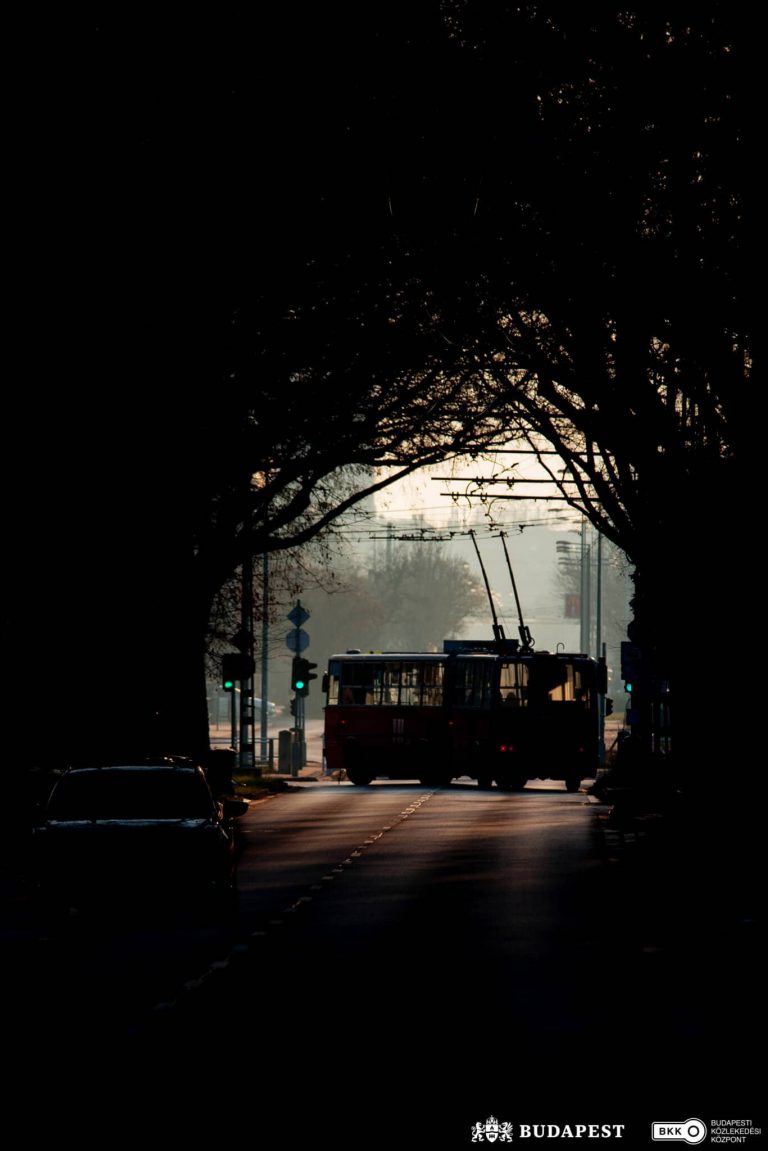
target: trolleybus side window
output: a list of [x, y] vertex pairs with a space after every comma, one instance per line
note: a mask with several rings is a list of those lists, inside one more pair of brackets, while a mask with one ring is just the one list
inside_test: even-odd
[[[404, 663], [399, 668], [401, 674], [399, 703], [403, 706], [420, 706], [420, 669], [417, 663]], [[397, 694], [394, 701], [397, 702]]]
[[547, 701], [552, 702], [571, 702], [575, 701], [574, 686], [574, 668], [572, 663], [562, 663], [557, 667], [560, 674], [559, 681], [545, 687]]
[[418, 661], [403, 661], [401, 667], [400, 706], [431, 707], [438, 707], [442, 705], [443, 699], [442, 689], [443, 675], [442, 662]]
[[500, 670], [500, 681], [499, 686], [501, 701], [504, 706], [523, 707], [528, 707], [529, 669], [528, 664], [521, 661], [509, 661], [502, 663]]
[[492, 660], [468, 660], [457, 660], [454, 676], [453, 704], [458, 707], [479, 708], [489, 708], [491, 700], [494, 664]]
[[382, 705], [398, 705], [402, 707], [442, 706], [442, 666], [424, 660], [385, 661], [382, 667], [382, 676], [383, 688], [380, 701]]
[[560, 659], [556, 661], [542, 659], [534, 665], [532, 673], [535, 694], [545, 703], [577, 703], [589, 707], [593, 701], [591, 689], [594, 683], [594, 665], [580, 664], [572, 660]]
[[592, 690], [596, 685], [596, 668], [592, 665], [574, 663], [570, 668], [573, 678], [572, 688], [574, 701], [582, 703], [586, 707], [591, 706], [593, 699]]
[[370, 663], [366, 661], [331, 661], [330, 669], [328, 701], [329, 705], [338, 704], [345, 705], [369, 705], [381, 703], [382, 677], [382, 667], [380, 663]]
[[380, 698], [373, 702], [394, 706], [398, 704], [401, 691], [401, 681], [402, 665], [398, 662], [388, 662], [382, 665], [382, 677], [383, 689]]
[[590, 707], [592, 700], [591, 690], [594, 668], [569, 662], [562, 665], [563, 675], [562, 681], [549, 689], [548, 698], [550, 702], [563, 702], [581, 704], [586, 707]]
[[330, 661], [328, 671], [327, 704], [330, 706], [338, 705], [340, 696], [340, 683], [342, 666], [339, 661]]
[[384, 703], [391, 703], [390, 686], [386, 678], [386, 668], [381, 662], [367, 664], [355, 665], [356, 674], [356, 686], [358, 697], [354, 702], [361, 702], [368, 706], [378, 706]]
[[441, 707], [443, 703], [444, 668], [442, 661], [388, 659], [378, 660], [359, 659], [355, 660], [332, 660], [329, 664], [327, 702], [329, 706], [370, 706]]
[[443, 690], [444, 668], [442, 663], [423, 662], [422, 667], [423, 678], [422, 687], [422, 705], [429, 707], [440, 707], [443, 703]]

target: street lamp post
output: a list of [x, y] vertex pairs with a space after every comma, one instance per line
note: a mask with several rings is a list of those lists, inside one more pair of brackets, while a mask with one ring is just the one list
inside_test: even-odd
[[[595, 578], [594, 607], [595, 624], [594, 631], [594, 649], [592, 645], [592, 546], [587, 539], [587, 521], [583, 518], [580, 530], [580, 543], [565, 541], [557, 541], [556, 548], [562, 562], [574, 571], [576, 560], [576, 549], [579, 548], [580, 604], [580, 651], [588, 656], [593, 650], [596, 661], [606, 663], [606, 645], [603, 639], [602, 601], [603, 595], [603, 546], [601, 533], [597, 530], [594, 548]], [[605, 730], [606, 708], [605, 694], [601, 691], [598, 698], [599, 731], [598, 736], [598, 756], [601, 767], [605, 761]]]
[[[240, 771], [251, 772], [255, 769], [254, 752], [254, 690], [253, 671], [240, 683], [240, 727], [239, 760]], [[251, 555], [245, 555], [241, 571], [242, 584], [241, 593], [241, 633], [244, 650], [253, 654], [253, 565]]]
[[585, 653], [589, 653], [590, 648], [591, 624], [591, 548], [587, 540], [587, 521], [583, 518], [581, 528], [581, 613], [580, 650]]
[[265, 551], [263, 555], [262, 568], [263, 577], [262, 606], [261, 678], [260, 742], [261, 760], [266, 759], [266, 750], [268, 746], [268, 655], [269, 633], [269, 554]]

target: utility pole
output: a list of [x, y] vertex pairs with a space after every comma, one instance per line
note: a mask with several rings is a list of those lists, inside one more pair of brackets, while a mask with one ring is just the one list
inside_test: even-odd
[[591, 564], [590, 547], [587, 542], [587, 520], [583, 517], [581, 528], [581, 581], [580, 585], [581, 595], [580, 618], [580, 650], [587, 655], [591, 648], [591, 603], [590, 568]]
[[[244, 772], [255, 772], [254, 745], [254, 689], [253, 666], [251, 663], [248, 676], [240, 682], [240, 733], [239, 762], [240, 770]], [[243, 559], [242, 572], [240, 637], [241, 648], [252, 658], [254, 645], [253, 640], [253, 560], [249, 554]]]
[[[606, 651], [606, 645], [602, 640], [602, 533], [597, 531], [596, 574], [596, 620], [595, 657], [605, 668], [607, 664]], [[605, 735], [606, 701], [605, 692], [601, 692], [598, 698], [599, 730], [598, 755], [600, 767], [604, 766], [605, 760]], [[605, 682], [607, 688], [607, 678]]]
[[598, 530], [597, 535], [596, 568], [596, 612], [595, 657], [599, 660], [604, 648], [602, 641], [602, 535]]
[[268, 652], [269, 630], [269, 554], [264, 552], [262, 562], [262, 625], [261, 648], [261, 675], [260, 744], [261, 752], [260, 759], [265, 760], [268, 743]]

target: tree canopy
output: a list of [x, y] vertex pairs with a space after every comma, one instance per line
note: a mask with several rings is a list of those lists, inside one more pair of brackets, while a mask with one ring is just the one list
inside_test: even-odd
[[[664, 16], [618, 5], [475, 4], [468, 0], [436, 0], [419, 6], [368, 6], [363, 12], [270, 9], [257, 19], [187, 13], [183, 21], [112, 16], [35, 31], [21, 103], [17, 174], [21, 248], [12, 313], [24, 345], [20, 382], [5, 407], [24, 465], [6, 461], [10, 535], [19, 545], [5, 595], [9, 650], [25, 684], [34, 680], [41, 653], [72, 672], [51, 713], [52, 738], [72, 749], [89, 733], [94, 746], [157, 741], [180, 750], [202, 746], [202, 644], [211, 600], [247, 551], [281, 549], [309, 539], [373, 482], [378, 464], [412, 467], [523, 434], [555, 444], [568, 468], [566, 491], [637, 564], [650, 645], [661, 647], [691, 578], [693, 546], [748, 487], [756, 448], [752, 272], [756, 157], [749, 18], [724, 3], [667, 6]], [[713, 579], [732, 587], [728, 563], [717, 563]], [[689, 651], [694, 619], [672, 646]]]

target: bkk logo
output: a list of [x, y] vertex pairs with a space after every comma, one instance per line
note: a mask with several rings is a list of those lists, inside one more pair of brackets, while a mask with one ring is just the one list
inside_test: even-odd
[[658, 1122], [652, 1122], [652, 1141], [682, 1141], [690, 1145], [694, 1145], [703, 1141], [707, 1134], [707, 1126], [701, 1119], [689, 1119], [684, 1121]]
[[[651, 1124], [652, 1137], [653, 1141], [674, 1141], [694, 1145], [703, 1142], [708, 1133], [707, 1124], [700, 1119], [692, 1118], [681, 1121], [656, 1121]], [[709, 1138], [711, 1144], [735, 1144], [744, 1145], [752, 1135], [759, 1137], [763, 1134], [761, 1128], [755, 1125], [751, 1119], [710, 1119], [709, 1124]]]

